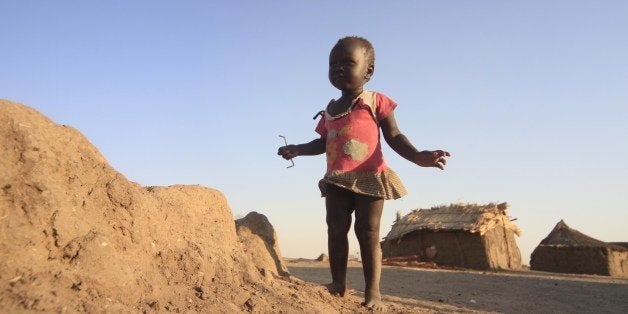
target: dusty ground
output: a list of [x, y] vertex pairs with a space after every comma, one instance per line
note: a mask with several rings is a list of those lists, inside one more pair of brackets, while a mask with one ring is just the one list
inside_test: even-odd
[[[628, 279], [597, 276], [558, 274], [530, 271], [508, 272], [493, 272], [423, 269], [392, 267], [385, 266], [382, 273], [381, 288], [385, 300], [403, 304], [411, 304], [438, 311], [434, 304], [451, 307], [447, 308], [442, 307], [440, 311], [449, 312], [453, 307], [460, 311], [469, 311], [517, 313], [628, 313]], [[327, 263], [308, 260], [289, 259], [286, 263], [292, 275], [307, 281], [320, 284], [331, 282]], [[364, 287], [361, 267], [360, 263], [351, 263], [348, 272], [348, 285], [356, 291], [357, 296]]]

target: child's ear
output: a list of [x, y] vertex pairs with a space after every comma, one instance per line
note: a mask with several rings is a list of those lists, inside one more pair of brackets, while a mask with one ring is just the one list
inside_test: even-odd
[[373, 76], [374, 72], [374, 64], [372, 64], [368, 66], [367, 71], [365, 76], [365, 80], [368, 81], [369, 81], [372, 76]]

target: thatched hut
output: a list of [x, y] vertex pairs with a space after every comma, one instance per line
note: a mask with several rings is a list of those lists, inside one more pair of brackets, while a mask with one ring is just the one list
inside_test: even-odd
[[564, 273], [592, 274], [609, 276], [628, 277], [628, 249], [625, 243], [607, 243], [590, 237], [568, 226], [562, 219], [554, 228], [546, 238], [542, 240], [532, 253], [530, 263], [531, 269], [535, 270]]
[[418, 262], [435, 262], [437, 265], [478, 269], [521, 269], [521, 256], [513, 235], [520, 235], [520, 229], [512, 223], [506, 213], [507, 203], [496, 204], [492, 203], [487, 205], [467, 204], [455, 204], [427, 209], [414, 210], [410, 213], [396, 221], [382, 243], [383, 258], [389, 258], [415, 255]]

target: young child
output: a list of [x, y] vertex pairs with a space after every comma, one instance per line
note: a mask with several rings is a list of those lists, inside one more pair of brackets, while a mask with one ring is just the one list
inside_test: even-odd
[[420, 166], [444, 169], [448, 152], [440, 150], [432, 151], [418, 151], [399, 130], [393, 112], [397, 103], [380, 93], [364, 90], [363, 85], [369, 81], [374, 72], [374, 49], [369, 41], [360, 37], [346, 37], [339, 40], [330, 52], [329, 61], [329, 79], [332, 85], [343, 92], [338, 100], [331, 100], [325, 109], [314, 117], [322, 116], [316, 128], [319, 138], [304, 144], [283, 146], [278, 149], [278, 154], [288, 160], [298, 156], [327, 154], [327, 172], [319, 184], [322, 194], [326, 199], [326, 221], [328, 228], [328, 247], [332, 281], [327, 287], [333, 295], [344, 296], [347, 290], [346, 279], [348, 252], [348, 236], [353, 212], [355, 212], [355, 232], [360, 246], [365, 282], [365, 306], [378, 310], [383, 309], [379, 288], [381, 268], [380, 221], [385, 199], [397, 199], [406, 194], [406, 190], [395, 173], [384, 162], [379, 134], [380, 130], [389, 146], [402, 157]]

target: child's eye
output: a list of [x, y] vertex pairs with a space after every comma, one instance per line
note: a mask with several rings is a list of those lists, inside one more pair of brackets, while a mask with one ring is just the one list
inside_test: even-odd
[[344, 67], [357, 65], [355, 61], [348, 60], [344, 60], [342, 61], [338, 61], [330, 62], [329, 65], [331, 67], [335, 67], [342, 66]]

